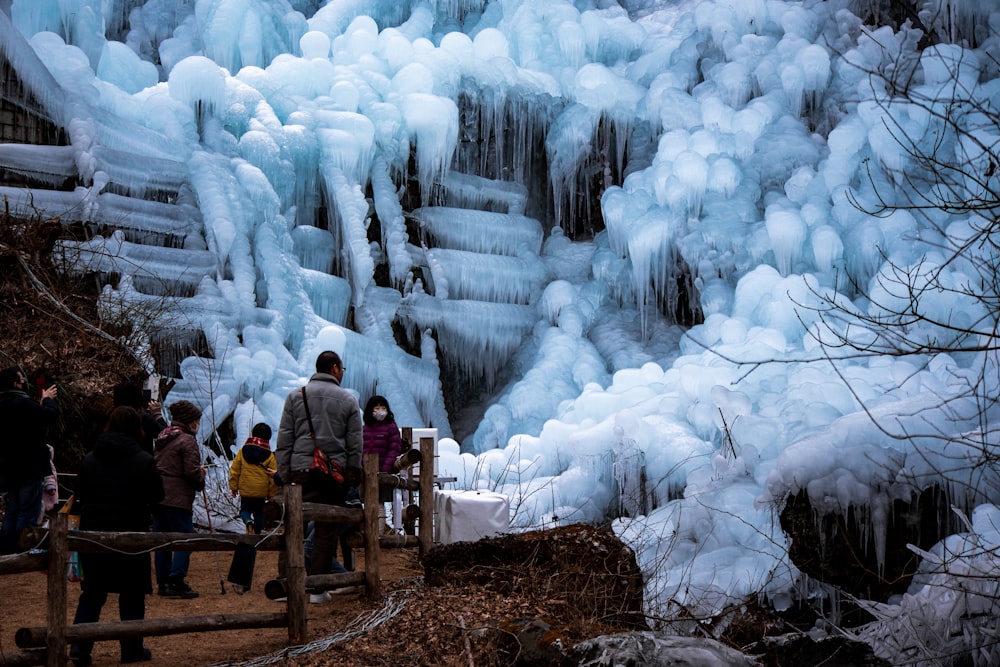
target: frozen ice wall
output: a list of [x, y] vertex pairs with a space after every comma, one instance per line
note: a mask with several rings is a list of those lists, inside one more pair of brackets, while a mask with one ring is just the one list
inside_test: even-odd
[[[994, 250], [977, 250], [965, 261], [946, 261], [984, 222], [966, 210], [891, 211], [930, 191], [949, 196], [885, 128], [916, 137], [945, 137], [943, 152], [985, 177], [952, 184], [962, 200], [998, 188], [987, 167], [998, 141], [995, 128], [972, 113], [963, 121], [974, 141], [954, 142], [928, 111], [963, 96], [995, 114], [997, 14], [990, 3], [940, 3], [931, 26], [939, 36], [968, 29], [975, 39], [918, 52], [914, 28], [865, 27], [847, 2], [477, 2], [419, 3], [333, 1], [306, 17], [304, 3], [137, 1], [114, 35], [97, 2], [12, 1], [13, 27], [0, 16], [0, 38], [18, 29], [33, 50], [0, 45], [70, 134], [69, 149], [0, 149], [0, 164], [27, 173], [80, 176], [76, 192], [40, 191], [33, 201], [82, 220], [119, 213], [122, 233], [64, 248], [80, 267], [127, 276], [101, 299], [109, 313], [165, 303], [150, 284], [184, 285], [162, 327], [182, 359], [176, 394], [210, 408], [216, 420], [235, 413], [239, 439], [260, 419], [276, 425], [284, 395], [305, 380], [317, 351], [327, 346], [347, 356], [347, 385], [363, 397], [378, 389], [406, 423], [437, 425], [443, 437], [439, 470], [467, 488], [494, 488], [510, 496], [515, 530], [616, 517], [615, 530], [634, 546], [647, 578], [647, 610], [662, 618], [680, 604], [689, 612], [709, 614], [761, 592], [778, 607], [790, 604], [800, 581], [774, 514], [786, 494], [802, 490], [830, 512], [857, 505], [874, 531], [884, 524], [889, 503], [942, 478], [945, 458], [969, 460], [974, 451], [884, 431], [879, 420], [910, 429], [902, 414], [917, 414], [937, 435], [993, 433], [972, 417], [994, 417], [974, 400], [997, 392], [990, 309], [961, 293]], [[906, 307], [896, 267], [923, 286], [953, 286], [947, 298], [930, 288], [921, 293], [925, 318], [908, 329], [914, 341], [962, 344], [956, 325], [986, 342], [966, 352], [922, 351], [901, 358], [871, 322]], [[444, 411], [442, 368], [496, 388], [464, 399], [484, 409]], [[592, 238], [572, 238], [580, 205], [600, 195], [602, 229]], [[908, 72], [926, 107], [896, 99], [881, 75]], [[458, 103], [475, 106], [477, 137], [494, 137], [493, 153], [459, 150], [474, 139]], [[965, 503], [997, 502], [993, 480], [985, 473]], [[408, 178], [419, 183], [422, 209], [404, 212], [400, 197]], [[704, 320], [685, 330], [672, 317], [687, 300]], [[475, 172], [493, 159], [510, 178], [496, 186]], [[447, 437], [466, 414], [477, 414], [461, 444]], [[870, 345], [871, 355], [842, 355], [844, 338]], [[172, 202], [132, 203], [152, 191], [172, 191]], [[406, 329], [410, 353], [397, 346], [392, 327]], [[551, 207], [527, 200], [550, 191]], [[544, 188], [524, 179], [544, 172]], [[525, 210], [552, 211], [538, 221]]]

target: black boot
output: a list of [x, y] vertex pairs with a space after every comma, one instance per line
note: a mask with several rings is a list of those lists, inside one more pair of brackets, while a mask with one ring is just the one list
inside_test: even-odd
[[77, 645], [73, 645], [70, 650], [70, 660], [78, 667], [89, 667], [92, 663], [92, 659], [89, 651], [86, 651]]
[[199, 594], [191, 589], [184, 581], [182, 577], [173, 578], [167, 583], [165, 596], [170, 597], [184, 599], [191, 599], [199, 597]]
[[150, 649], [142, 647], [135, 653], [122, 654], [120, 662], [123, 663], [131, 663], [148, 661], [152, 660], [152, 654]]

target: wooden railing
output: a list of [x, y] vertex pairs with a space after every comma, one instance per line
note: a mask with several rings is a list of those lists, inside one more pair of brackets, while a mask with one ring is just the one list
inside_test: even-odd
[[[21, 545], [42, 545], [45, 550], [0, 557], [0, 575], [47, 570], [47, 627], [23, 627], [17, 630], [14, 641], [21, 650], [3, 655], [3, 665], [43, 665], [65, 667], [67, 660], [67, 644], [79, 641], [95, 641], [235, 629], [288, 627], [288, 645], [299, 645], [307, 642], [307, 590], [324, 590], [353, 585], [364, 585], [366, 598], [375, 602], [382, 597], [378, 554], [382, 548], [418, 547], [422, 556], [432, 547], [434, 438], [420, 438], [421, 459], [429, 463], [415, 479], [379, 473], [377, 456], [366, 455], [363, 462], [364, 484], [363, 509], [303, 503], [301, 486], [290, 484], [284, 487], [283, 534], [255, 535], [231, 534], [69, 531], [66, 514], [57, 514], [47, 529], [35, 528], [22, 531]], [[67, 624], [67, 565], [69, 552], [104, 553], [145, 553], [158, 550], [183, 551], [232, 551], [239, 544], [249, 544], [260, 550], [285, 551], [286, 578], [268, 581], [264, 589], [269, 598], [287, 597], [286, 611], [204, 615], [78, 624]], [[361, 537], [365, 554], [364, 571], [306, 576], [304, 542], [306, 521], [326, 521], [353, 526]], [[419, 491], [418, 535], [380, 536], [378, 490], [380, 484]]]

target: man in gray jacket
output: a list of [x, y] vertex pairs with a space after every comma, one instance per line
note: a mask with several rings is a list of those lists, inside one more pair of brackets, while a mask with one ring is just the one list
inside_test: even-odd
[[[353, 395], [339, 386], [345, 371], [339, 355], [331, 351], [323, 351], [316, 360], [316, 370], [304, 388], [291, 391], [286, 399], [278, 431], [275, 455], [280, 476], [287, 483], [296, 483], [302, 485], [304, 501], [336, 505], [346, 505], [348, 483], [360, 483], [363, 442], [361, 414], [358, 402]], [[336, 541], [343, 527], [333, 523], [317, 521], [312, 556], [309, 563], [308, 575], [329, 573], [336, 550]], [[329, 473], [323, 473], [312, 466], [316, 446], [329, 458]]]

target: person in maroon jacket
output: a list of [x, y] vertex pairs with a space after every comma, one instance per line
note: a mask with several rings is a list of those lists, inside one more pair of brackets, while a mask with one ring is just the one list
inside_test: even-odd
[[[179, 400], [168, 406], [171, 417], [171, 424], [157, 436], [154, 443], [154, 455], [158, 471], [162, 478], [165, 495], [153, 516], [153, 527], [155, 532], [171, 532], [194, 533], [193, 518], [193, 504], [196, 494], [204, 489], [205, 479], [205, 469], [201, 463], [200, 449], [195, 436], [199, 428], [202, 412], [198, 407], [186, 400]], [[190, 561], [190, 551], [161, 551], [155, 552], [154, 561], [159, 595], [187, 599], [199, 597], [185, 581]]]
[[[383, 396], [375, 395], [370, 398], [366, 404], [363, 414], [363, 454], [373, 452], [377, 454], [379, 459], [379, 471], [387, 473], [395, 472], [394, 465], [396, 459], [402, 451], [402, 442], [399, 429], [387, 401]], [[393, 489], [386, 487], [379, 487], [379, 501], [382, 503], [393, 502]]]

